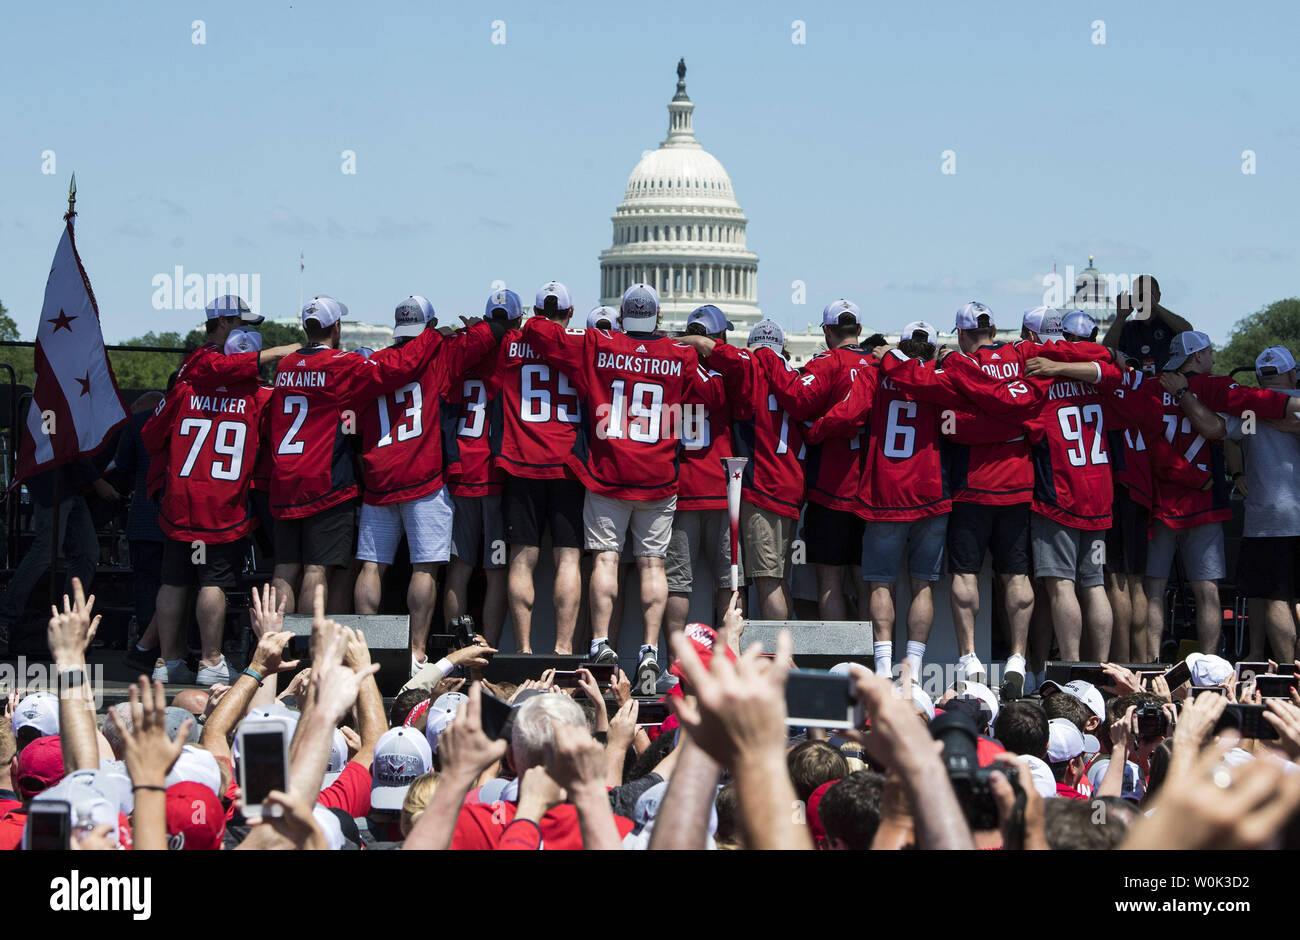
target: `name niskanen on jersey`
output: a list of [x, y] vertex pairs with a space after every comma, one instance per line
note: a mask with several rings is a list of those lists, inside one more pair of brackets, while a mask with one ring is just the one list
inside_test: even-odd
[[321, 371], [283, 371], [276, 374], [276, 387], [325, 387], [327, 383], [326, 373]]

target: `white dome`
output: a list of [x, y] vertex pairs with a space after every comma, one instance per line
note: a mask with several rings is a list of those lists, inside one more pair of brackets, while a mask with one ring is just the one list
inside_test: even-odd
[[712, 202], [722, 206], [738, 208], [729, 176], [719, 160], [698, 145], [694, 147], [666, 147], [647, 153], [629, 175], [624, 198], [628, 202], [639, 202], [643, 200], [665, 200], [677, 203], [687, 198], [691, 203]]

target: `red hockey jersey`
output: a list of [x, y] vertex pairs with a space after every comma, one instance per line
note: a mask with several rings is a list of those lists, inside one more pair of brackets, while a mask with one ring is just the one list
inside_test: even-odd
[[[412, 379], [393, 390], [380, 395], [360, 410], [361, 460], [364, 501], [372, 506], [416, 500], [443, 488], [443, 444], [441, 424], [442, 403], [470, 366], [477, 365], [496, 345], [489, 325], [481, 322], [443, 341], [430, 362]], [[379, 350], [371, 358], [381, 364], [400, 361], [404, 346]]]
[[505, 472], [495, 465], [494, 456], [500, 449], [503, 427], [503, 412], [499, 382], [494, 380], [498, 356], [488, 356], [466, 372], [464, 376], [453, 384], [448, 396], [444, 440], [446, 444], [448, 484], [453, 495], [471, 497], [501, 494]]
[[184, 542], [229, 543], [247, 535], [255, 521], [248, 508], [248, 492], [259, 444], [267, 429], [267, 407], [272, 391], [249, 379], [221, 387], [199, 389], [178, 381], [142, 429], [143, 442], [155, 458], [153, 462], [167, 467], [158, 521], [166, 537]]
[[791, 374], [798, 374], [780, 354], [764, 346], [746, 350], [719, 343], [709, 356], [709, 363], [725, 376], [728, 397], [733, 407], [732, 441], [735, 455], [746, 457], [742, 485], [742, 498], [756, 507], [793, 519], [799, 519], [804, 501], [804, 442], [801, 424], [782, 408], [774, 391], [775, 384], [784, 387]]
[[[565, 462], [574, 445], [583, 410], [578, 392], [570, 378], [530, 344], [523, 332], [511, 330], [502, 341], [489, 392], [489, 398], [500, 396], [503, 423], [501, 441], [495, 459], [496, 466], [513, 476], [536, 479], [557, 479], [572, 478]], [[555, 324], [576, 348], [582, 347], [582, 340]]]
[[[357, 497], [358, 489], [349, 431], [355, 431], [363, 413], [379, 394], [391, 391], [417, 378], [439, 346], [442, 338], [436, 330], [426, 330], [389, 356], [366, 358], [358, 354], [319, 346], [307, 346], [280, 361], [270, 408], [274, 467], [271, 485], [271, 507], [274, 518], [303, 518]], [[398, 415], [396, 420], [409, 431], [411, 426]], [[408, 398], [405, 408], [414, 403]]]
[[558, 324], [537, 316], [526, 321], [522, 339], [560, 370], [569, 375], [586, 405], [575, 441], [565, 463], [587, 489], [617, 499], [656, 500], [675, 495], [678, 489], [678, 444], [682, 431], [683, 403], [700, 400], [706, 408], [720, 408], [725, 399], [723, 384], [700, 367], [694, 348], [667, 337], [642, 338], [603, 330], [566, 330]]
[[[722, 459], [734, 455], [731, 439], [732, 406], [729, 400], [714, 408], [710, 408], [695, 394], [683, 406], [682, 434], [680, 458], [680, 476], [677, 511], [727, 509], [726, 480]], [[710, 371], [711, 380], [725, 382], [720, 373]]]
[[252, 351], [227, 355], [216, 343], [206, 343], [186, 356], [178, 370], [177, 382], [186, 381], [191, 387], [203, 388], [215, 387], [243, 380], [257, 380], [259, 353]]

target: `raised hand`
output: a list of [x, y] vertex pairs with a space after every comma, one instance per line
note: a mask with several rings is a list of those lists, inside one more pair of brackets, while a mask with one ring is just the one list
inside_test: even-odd
[[80, 579], [72, 578], [74, 596], [72, 600], [65, 594], [63, 598], [63, 612], [51, 605], [51, 618], [48, 625], [47, 636], [51, 654], [56, 663], [82, 664], [85, 660], [85, 653], [97, 631], [101, 618], [97, 616], [92, 619], [95, 596], [85, 597]]
[[249, 608], [250, 624], [255, 636], [260, 637], [267, 632], [278, 632], [281, 628], [286, 605], [286, 598], [279, 598], [278, 605], [275, 587], [268, 583], [260, 594], [255, 584], [251, 591], [252, 603]]

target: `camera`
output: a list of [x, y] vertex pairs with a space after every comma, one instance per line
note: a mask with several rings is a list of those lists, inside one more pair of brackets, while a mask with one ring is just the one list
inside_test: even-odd
[[463, 615], [452, 620], [451, 625], [451, 632], [454, 637], [457, 648], [462, 648], [476, 644], [476, 636], [475, 623], [473, 617], [469, 615]]
[[[935, 717], [929, 726], [932, 736], [943, 744], [943, 761], [948, 777], [972, 831], [994, 830], [999, 828], [999, 813], [989, 784], [994, 768], [980, 768], [977, 753], [977, 730], [974, 722], [969, 716], [954, 712], [946, 712]], [[1018, 786], [1018, 770], [1013, 766], [1002, 765], [997, 768], [1011, 783], [1019, 805], [1025, 796]]]
[[1164, 737], [1168, 732], [1168, 718], [1160, 704], [1148, 702], [1137, 707], [1134, 713], [1136, 733], [1139, 738]]

